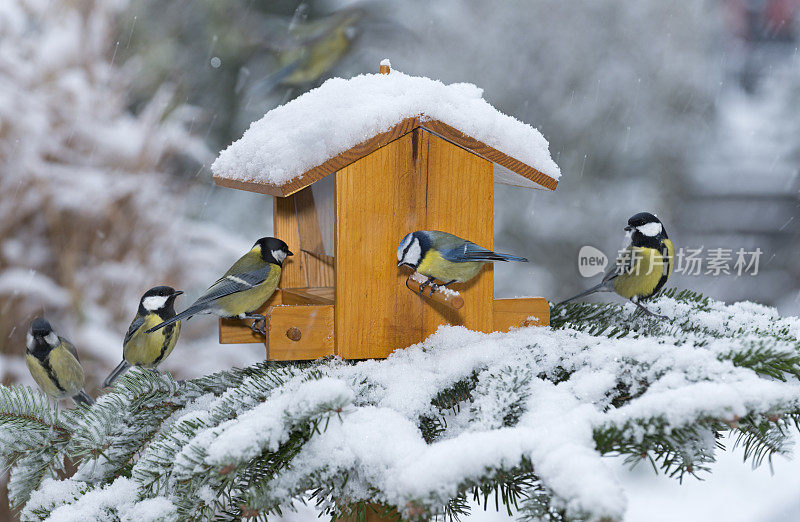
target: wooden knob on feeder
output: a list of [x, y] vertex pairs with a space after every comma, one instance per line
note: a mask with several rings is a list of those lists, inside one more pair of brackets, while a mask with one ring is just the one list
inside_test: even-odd
[[300, 340], [302, 336], [302, 333], [300, 329], [296, 327], [290, 327], [286, 332], [286, 336], [291, 340], [296, 342]]
[[458, 292], [447, 288], [441, 287], [434, 291], [431, 285], [426, 286], [421, 293], [419, 286], [425, 282], [427, 278], [415, 272], [406, 280], [406, 285], [411, 291], [456, 310], [461, 309], [464, 305], [464, 300]]
[[389, 60], [390, 59], [385, 59], [380, 62], [380, 68], [379, 70], [380, 74], [389, 74], [391, 71], [391, 64]]

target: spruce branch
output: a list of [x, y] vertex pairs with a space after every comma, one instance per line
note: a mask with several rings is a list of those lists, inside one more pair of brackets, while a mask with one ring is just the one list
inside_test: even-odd
[[0, 438], [4, 442], [0, 446], [0, 459], [5, 471], [11, 470], [8, 487], [10, 505], [14, 508], [20, 507], [29, 499], [31, 492], [38, 488], [44, 478], [53, 475], [64, 467], [65, 448], [72, 432], [59, 416], [57, 408], [53, 407], [49, 398], [41, 392], [24, 386], [14, 386], [8, 387], [0, 385]]
[[[426, 342], [380, 362], [356, 363], [330, 359], [306, 363], [265, 363], [182, 382], [148, 372], [131, 371], [92, 407], [58, 413], [29, 390], [0, 390], [0, 434], [12, 431], [27, 438], [1, 456], [12, 466], [12, 493], [23, 500], [36, 488], [37, 500], [30, 513], [49, 513], [46, 494], [67, 455], [79, 464], [71, 483], [77, 493], [61, 507], [79, 509], [84, 498], [108, 497], [105, 488], [134, 487], [126, 505], [108, 507], [118, 517], [144, 501], [161, 502], [165, 512], [184, 520], [263, 518], [291, 509], [293, 501], [311, 500], [321, 513], [337, 518], [362, 516], [376, 505], [409, 519], [457, 520], [468, 512], [471, 500], [486, 509], [501, 509], [531, 521], [618, 520], [622, 512], [621, 492], [600, 456], [620, 455], [630, 463], [649, 462], [655, 470], [680, 480], [706, 472], [730, 432], [747, 460], [756, 466], [790, 450], [790, 435], [800, 424], [800, 363], [798, 352], [799, 321], [777, 317], [773, 310], [749, 304], [723, 305], [694, 293], [669, 291], [649, 304], [672, 319], [656, 322], [629, 306], [570, 303], [554, 316], [554, 328], [531, 328], [490, 335], [445, 328]], [[558, 474], [580, 475], [589, 469], [596, 485], [586, 489]], [[43, 452], [35, 437], [50, 441]], [[706, 401], [703, 390], [715, 392]]]

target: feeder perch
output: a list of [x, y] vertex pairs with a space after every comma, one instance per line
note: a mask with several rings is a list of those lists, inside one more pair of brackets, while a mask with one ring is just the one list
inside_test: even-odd
[[[420, 295], [419, 286], [425, 278], [396, 265], [396, 248], [401, 239], [413, 230], [443, 230], [493, 249], [494, 183], [553, 190], [557, 187], [558, 167], [551, 161], [545, 140], [534, 128], [498, 112], [482, 99], [480, 89], [464, 84], [449, 85], [392, 71], [386, 59], [377, 74], [329, 82], [273, 111], [251, 126], [244, 136], [220, 154], [212, 169], [217, 185], [274, 196], [273, 216], [274, 236], [284, 239], [295, 254], [284, 263], [280, 288], [258, 312], [267, 318], [267, 357], [271, 360], [303, 360], [335, 355], [348, 359], [384, 358], [394, 350], [422, 341], [444, 323], [487, 332], [534, 324], [549, 325], [550, 309], [545, 298], [494, 299], [493, 265], [487, 264], [473, 280]], [[223, 319], [220, 326], [220, 343], [264, 342], [263, 336], [252, 333], [246, 320]], [[409, 103], [396, 103], [399, 96]], [[438, 103], [443, 96], [451, 103]]]
[[449, 288], [440, 287], [435, 292], [431, 285], [426, 286], [421, 293], [419, 287], [426, 282], [427, 278], [415, 272], [406, 280], [406, 286], [413, 292], [449, 307], [454, 310], [460, 310], [464, 305], [464, 301], [459, 293]]

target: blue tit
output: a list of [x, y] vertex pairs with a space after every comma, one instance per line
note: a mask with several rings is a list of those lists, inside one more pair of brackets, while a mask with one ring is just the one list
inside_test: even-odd
[[[497, 261], [510, 261], [527, 262], [527, 259], [511, 255], [496, 253], [452, 234], [439, 231], [416, 231], [405, 236], [400, 243], [397, 252], [398, 266], [407, 265], [429, 279], [420, 285], [420, 293], [430, 284], [433, 292], [441, 286], [446, 287], [452, 283], [468, 281], [477, 275], [485, 263]], [[434, 280], [442, 281], [442, 285], [434, 284]]]
[[199, 313], [212, 314], [225, 318], [254, 319], [251, 329], [255, 332], [266, 336], [266, 317], [252, 313], [263, 305], [272, 295], [279, 284], [283, 262], [287, 256], [293, 256], [286, 243], [279, 239], [271, 237], [258, 239], [251, 250], [243, 256], [217, 281], [184, 311], [147, 330], [150, 333]]
[[120, 376], [132, 366], [137, 366], [149, 369], [155, 369], [157, 365], [167, 358], [174, 348], [180, 334], [180, 321], [148, 334], [147, 330], [176, 315], [174, 305], [175, 298], [183, 293], [168, 286], [156, 286], [145, 292], [141, 298], [137, 312], [129, 327], [123, 342], [123, 360], [104, 381], [103, 387], [108, 387]]
[[26, 362], [31, 375], [42, 390], [48, 395], [56, 399], [71, 397], [76, 404], [92, 405], [94, 401], [84, 390], [84, 373], [75, 348], [69, 341], [57, 335], [48, 321], [42, 318], [34, 318], [27, 333], [26, 354]]
[[646, 308], [641, 302], [651, 297], [661, 290], [667, 282], [674, 268], [674, 246], [660, 220], [653, 213], [641, 212], [631, 217], [624, 230], [630, 234], [631, 241], [627, 248], [621, 251], [614, 265], [610, 267], [599, 284], [556, 305], [559, 306], [575, 299], [597, 292], [613, 291], [622, 297], [630, 300], [649, 315], [661, 318]]

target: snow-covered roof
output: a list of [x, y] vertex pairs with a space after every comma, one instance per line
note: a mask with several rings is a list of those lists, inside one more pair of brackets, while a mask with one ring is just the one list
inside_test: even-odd
[[550, 156], [548, 142], [535, 128], [497, 110], [482, 98], [482, 89], [467, 83], [444, 84], [440, 81], [393, 71], [389, 74], [364, 74], [348, 79], [337, 78], [329, 79], [319, 87], [271, 111], [250, 126], [241, 138], [222, 151], [211, 167], [216, 180], [233, 180], [278, 187], [285, 185], [343, 153], [411, 119], [424, 128], [427, 122], [436, 123], [476, 140], [508, 160], [504, 163], [494, 157], [484, 156], [510, 169], [496, 173], [496, 181], [515, 185], [555, 187], [561, 171]]

